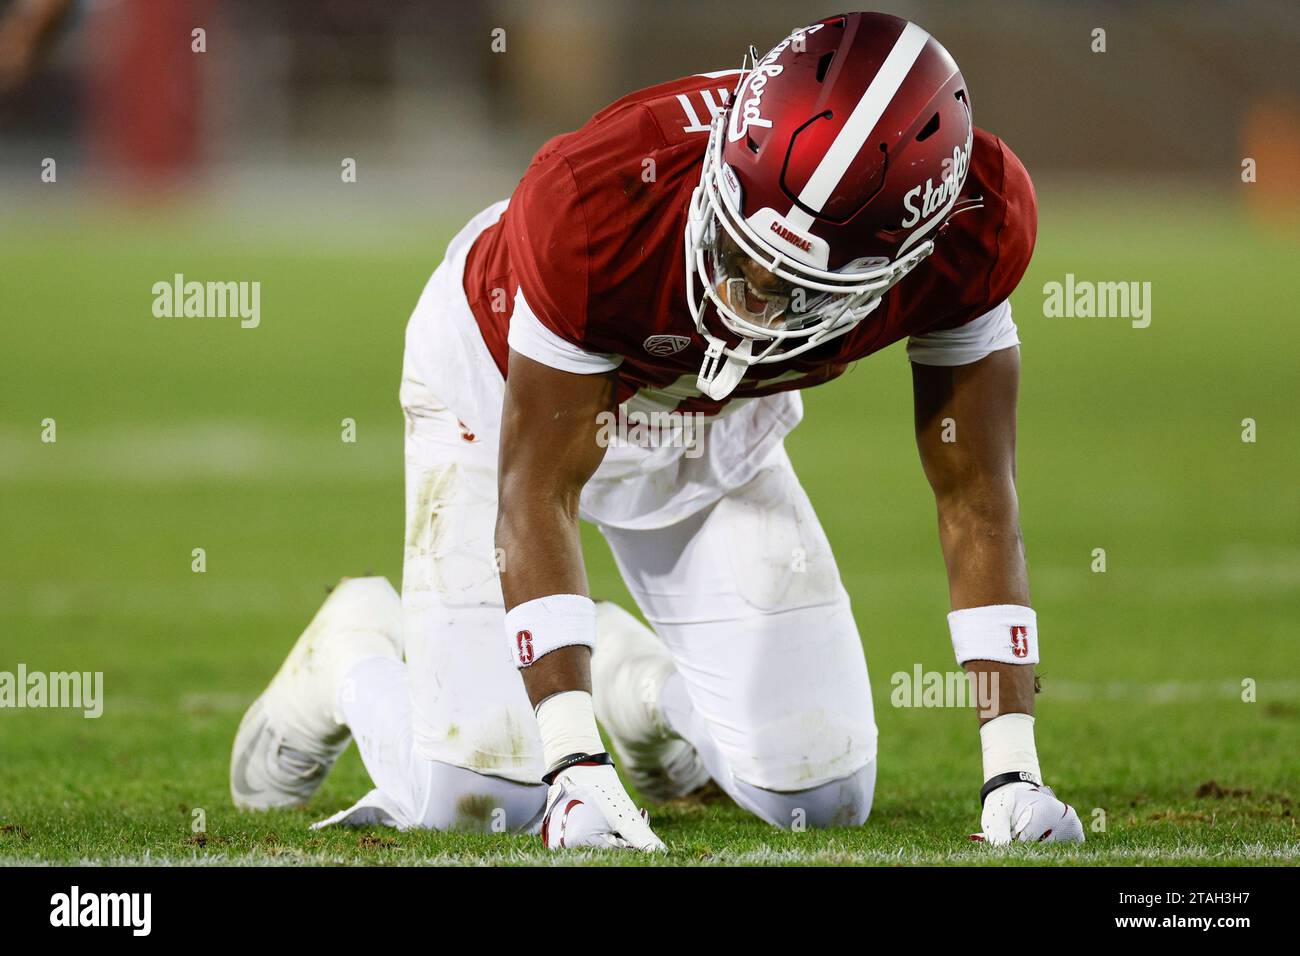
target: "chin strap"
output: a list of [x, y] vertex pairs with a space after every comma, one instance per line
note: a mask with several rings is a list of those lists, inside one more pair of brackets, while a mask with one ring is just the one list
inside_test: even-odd
[[726, 343], [720, 339], [709, 337], [709, 342], [697, 380], [697, 387], [711, 400], [720, 401], [726, 398], [740, 382], [751, 363], [743, 360], [752, 355], [753, 341], [745, 338], [733, 351], [740, 353], [740, 358], [722, 354]]

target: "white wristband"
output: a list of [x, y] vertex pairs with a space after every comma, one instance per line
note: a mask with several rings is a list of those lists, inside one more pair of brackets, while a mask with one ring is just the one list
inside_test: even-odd
[[1041, 783], [1042, 779], [1034, 737], [1034, 716], [1018, 713], [1008, 713], [987, 722], [980, 728], [983, 760], [984, 781], [988, 781], [1003, 773], [1028, 772], [1032, 774], [1035, 782]]
[[971, 660], [983, 660], [1012, 664], [1037, 664], [1039, 660], [1036, 614], [1032, 608], [1015, 605], [992, 605], [953, 611], [948, 616], [951, 637], [958, 665]]
[[516, 667], [527, 667], [547, 654], [562, 647], [579, 645], [593, 648], [595, 643], [595, 605], [589, 597], [570, 594], [558, 594], [536, 599], [517, 605], [506, 614], [505, 622], [511, 657]]

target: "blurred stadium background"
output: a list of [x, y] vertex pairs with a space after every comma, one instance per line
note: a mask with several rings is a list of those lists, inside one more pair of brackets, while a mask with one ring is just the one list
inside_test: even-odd
[[[324, 196], [337, 196], [337, 157], [356, 157], [367, 209], [454, 219], [509, 191], [536, 145], [628, 91], [691, 72], [734, 68], [750, 42], [764, 49], [795, 25], [827, 14], [826, 6], [801, 0], [750, 0], [744, 3], [611, 0], [458, 3], [451, 0], [279, 0], [18, 0], [0, 5], [14, 21], [24, 7], [68, 8], [49, 51], [20, 88], [11, 64], [0, 145], [0, 183], [7, 207], [50, 203], [50, 194], [34, 187], [33, 157], [58, 157], [64, 198], [115, 197], [133, 185], [152, 200], [162, 185], [186, 189], [188, 196], [309, 208]], [[1262, 176], [1259, 189], [1244, 191], [1224, 174], [1244, 157], [1294, 161], [1300, 121], [1296, 64], [1300, 49], [1300, 9], [1284, 0], [1122, 3], [1037, 0], [960, 3], [917, 1], [886, 4], [890, 11], [926, 25], [955, 53], [974, 90], [977, 121], [1010, 141], [1040, 182], [1068, 177], [1124, 183], [1152, 181], [1163, 191], [1183, 184], [1260, 199], [1261, 209], [1296, 200], [1294, 176]], [[197, 26], [207, 30], [207, 53], [192, 55], [190, 33]], [[1092, 53], [1090, 30], [1107, 30], [1106, 53]], [[494, 29], [505, 30], [503, 53], [491, 47]]]
[[[470, 214], [510, 192], [536, 146], [629, 90], [688, 73], [734, 68], [750, 42], [765, 50], [798, 25], [839, 11], [820, 3], [549, 0], [528, 3], [395, 0], [0, 0], [0, 670], [104, 670], [108, 700], [100, 721], [47, 711], [0, 713], [0, 859], [137, 857], [368, 858], [374, 847], [278, 824], [235, 822], [225, 792], [227, 750], [240, 714], [337, 576], [373, 570], [401, 579], [401, 419], [396, 400], [405, 319], [448, 239]], [[1100, 807], [1113, 823], [1083, 851], [1153, 863], [1156, 846], [1194, 861], [1198, 847], [1227, 847], [1231, 860], [1295, 859], [1296, 753], [1300, 752], [1300, 494], [1300, 427], [1294, 414], [1300, 353], [1300, 6], [1286, 2], [917, 2], [876, 5], [924, 25], [950, 49], [971, 83], [976, 122], [1003, 137], [1024, 160], [1040, 193], [1039, 253], [1013, 302], [1025, 347], [1020, 460], [1023, 513], [1035, 600], [1045, 625], [1044, 768], [1086, 817]], [[930, 499], [913, 452], [906, 361], [892, 350], [806, 398], [808, 414], [790, 449], [836, 548], [868, 650], [883, 740], [875, 844], [885, 860], [901, 838], [923, 855], [971, 824], [979, 758], [969, 713], [890, 708], [890, 674], [951, 667], [946, 594]], [[262, 281], [262, 325], [153, 318], [151, 286], [179, 272], [191, 278]], [[1153, 283], [1153, 323], [1043, 317], [1042, 285], [1065, 277]], [[666, 837], [718, 851], [717, 834], [686, 812], [668, 815]], [[353, 755], [321, 794], [322, 814], [366, 787]], [[818, 847], [724, 815], [753, 846]], [[590, 571], [598, 594], [624, 593], [594, 535]], [[43, 49], [23, 32], [42, 9], [59, 15]], [[207, 808], [212, 843], [196, 842], [189, 811]], [[1258, 681], [1258, 706], [1241, 703], [1242, 679]], [[356, 421], [357, 443], [340, 442], [342, 419]], [[1244, 418], [1258, 421], [1258, 442], [1241, 441]], [[357, 161], [357, 182], [340, 179], [343, 159]], [[57, 443], [41, 442], [44, 420], [57, 422]], [[1109, 555], [1105, 574], [1091, 568], [1097, 547]], [[206, 53], [192, 53], [193, 29], [203, 28]], [[446, 852], [432, 837], [413, 852]]]

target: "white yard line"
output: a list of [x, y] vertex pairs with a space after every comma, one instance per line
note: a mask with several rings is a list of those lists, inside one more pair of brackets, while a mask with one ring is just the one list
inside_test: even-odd
[[259, 479], [388, 478], [399, 482], [402, 471], [402, 424], [396, 411], [384, 421], [358, 421], [356, 442], [343, 443], [341, 420], [322, 414], [319, 430], [278, 427], [243, 421], [206, 421], [190, 424], [164, 423], [82, 428], [77, 421], [65, 418], [57, 421], [57, 442], [43, 444], [38, 427], [21, 433], [11, 428], [0, 430], [0, 480], [27, 480], [84, 485], [103, 480], [146, 484]]
[[[1079, 702], [1106, 701], [1124, 701], [1155, 704], [1170, 704], [1214, 700], [1241, 700], [1243, 689], [1240, 681], [1228, 680], [1106, 681], [1094, 682], [1050, 679], [1045, 681], [1044, 690], [1052, 699]], [[1255, 691], [1257, 700], [1264, 702], [1293, 701], [1300, 699], [1300, 679], [1273, 679], [1258, 675]]]

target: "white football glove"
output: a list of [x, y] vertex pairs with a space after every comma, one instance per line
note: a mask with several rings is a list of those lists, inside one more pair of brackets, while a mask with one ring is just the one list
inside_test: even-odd
[[551, 784], [541, 830], [545, 847], [554, 850], [586, 847], [631, 849], [649, 852], [662, 851], [667, 848], [648, 826], [648, 814], [638, 810], [626, 792], [612, 764], [594, 765], [581, 764], [565, 769], [556, 776]]
[[1058, 799], [1050, 787], [1026, 782], [1017, 782], [1004, 785], [990, 793], [984, 803], [981, 821], [982, 832], [971, 836], [972, 840], [984, 841], [994, 845], [1006, 845], [1013, 841], [1032, 842], [1084, 842], [1084, 830], [1078, 815], [1074, 808]]

